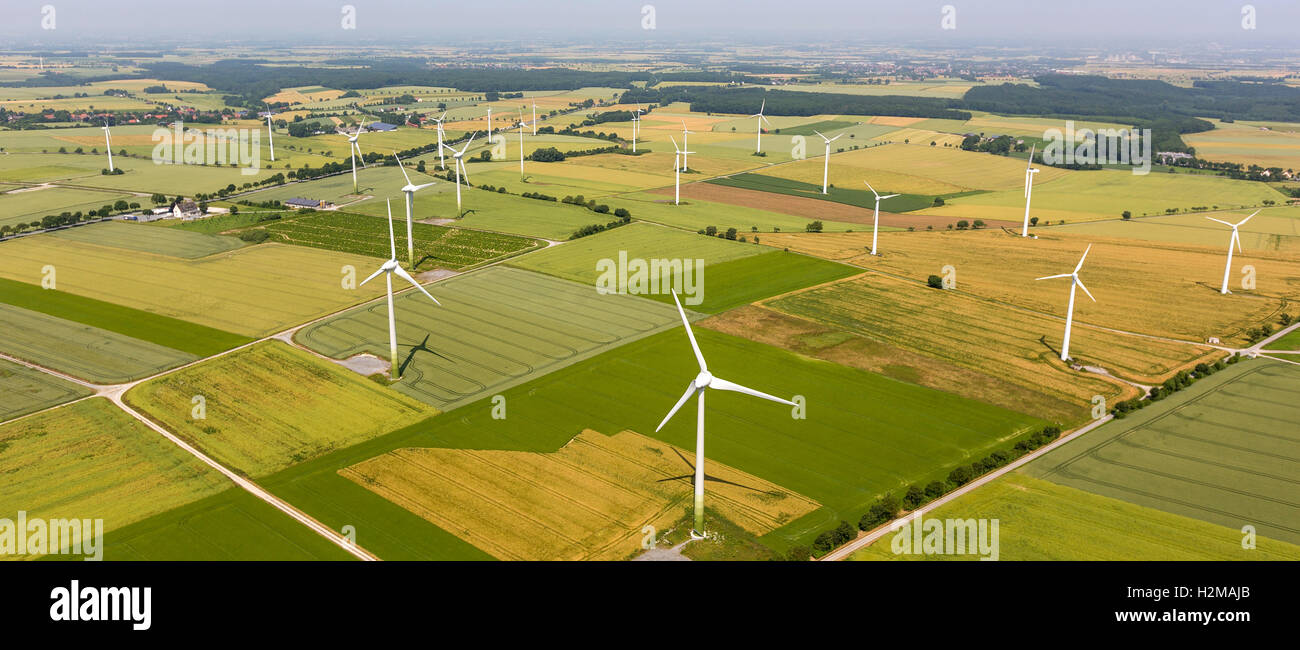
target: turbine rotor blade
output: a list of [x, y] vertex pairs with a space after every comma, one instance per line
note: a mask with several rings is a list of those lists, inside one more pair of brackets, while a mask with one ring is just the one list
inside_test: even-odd
[[689, 322], [680, 302], [677, 298], [675, 289], [672, 294], [682, 320], [691, 345], [702, 373], [707, 371], [707, 364], [694, 336]]
[[1089, 244], [1074, 271], [1075, 274], [1081, 269], [1088, 254], [1091, 248], [1091, 244]]
[[441, 303], [436, 299], [405, 270], [398, 266], [396, 266], [393, 271], [400, 277], [404, 279], [440, 307]]
[[393, 227], [393, 220], [391, 210], [391, 199], [387, 199], [388, 223], [388, 227], [390, 238], [391, 259], [395, 261], [397, 257], [395, 239]]
[[361, 282], [358, 286], [362, 286], [379, 275], [385, 271], [381, 268], [375, 272]]
[[798, 406], [794, 402], [736, 384], [720, 378], [714, 377], [709, 385], [712, 388], [728, 391], [741, 393], [767, 400], [793, 406]]
[[1259, 213], [1259, 210], [1256, 211], [1249, 216], [1240, 222], [1236, 224], [1236, 227], [1243, 225]]
[[883, 200], [900, 196], [900, 194], [893, 194], [889, 195], [881, 196], [880, 199]]
[[875, 188], [871, 186], [869, 182], [865, 181], [864, 182], [877, 198], [878, 200], [881, 196], [873, 189]]
[[655, 430], [656, 432], [660, 431], [675, 414], [689, 399], [697, 390], [693, 380], [685, 392]]
[[1205, 217], [1209, 220], [1225, 225], [1230, 227], [1234, 227], [1231, 223], [1210, 217]]
[[399, 165], [399, 168], [402, 172], [407, 182], [408, 186], [412, 184], [409, 176], [405, 171], [404, 166], [394, 150], [393, 154]]
[[1233, 241], [1236, 245], [1238, 253], [1244, 253], [1241, 246], [1239, 233], [1234, 227], [1233, 236]]
[[1074, 276], [1074, 281], [1078, 286], [1084, 290], [1084, 291], [1093, 302], [1097, 302], [1090, 292], [1081, 280], [1076, 276]]
[[1062, 274], [1037, 278], [1035, 280], [1044, 280], [1064, 278], [1073, 277], [1073, 274], [1069, 273], [1065, 274]]

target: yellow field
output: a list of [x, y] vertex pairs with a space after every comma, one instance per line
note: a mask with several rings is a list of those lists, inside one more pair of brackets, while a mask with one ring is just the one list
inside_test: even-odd
[[871, 140], [895, 143], [909, 143], [913, 145], [922, 145], [929, 146], [930, 142], [935, 142], [937, 148], [959, 148], [963, 141], [963, 136], [948, 133], [944, 133], [926, 129], [906, 128], [901, 129], [875, 137]]
[[[957, 292], [932, 289], [918, 283], [874, 274], [864, 275], [762, 302], [762, 306], [824, 323], [995, 376], [1045, 394], [1057, 400], [1078, 405], [1081, 415], [1094, 395], [1103, 395], [1110, 401], [1136, 396], [1137, 389], [1102, 377], [1069, 369], [1059, 358], [1064, 318], [1051, 318]], [[1148, 385], [1157, 382], [1183, 367], [1221, 355], [1208, 348], [1112, 333], [1076, 324], [1071, 340], [1071, 356], [1078, 362], [1102, 367], [1117, 376]], [[1064, 312], [1065, 294], [1056, 286], [1062, 304], [1059, 311]]]
[[[1024, 161], [940, 146], [930, 147], [928, 138], [921, 143], [914, 139], [912, 144], [901, 144], [905, 130], [887, 135], [896, 143], [834, 154], [830, 160], [829, 181], [837, 187], [864, 189], [863, 181], [869, 181], [879, 191], [937, 195], [977, 189], [1020, 189], [1023, 185]], [[763, 174], [821, 185], [824, 161], [818, 156], [804, 161], [767, 169]], [[1045, 167], [1039, 175], [1039, 181], [1062, 177], [1075, 172]]]
[[268, 103], [305, 104], [336, 99], [345, 93], [345, 91], [329, 89], [312, 92], [302, 92], [310, 87], [284, 89], [277, 93], [264, 99]]
[[[609, 436], [587, 429], [555, 453], [454, 449], [399, 449], [342, 470], [341, 474], [502, 560], [623, 560], [638, 552], [645, 524], [662, 530], [680, 518], [692, 505], [692, 479], [664, 480], [690, 475], [692, 453], [629, 431]], [[711, 461], [706, 464], [709, 476], [718, 479], [707, 484], [706, 507], [758, 536], [819, 508], [818, 503], [757, 478]]]
[[[394, 390], [390, 390], [347, 369], [279, 341], [267, 341], [141, 384], [127, 393], [128, 402], [225, 465], [251, 477], [263, 476], [294, 464], [386, 433], [437, 414], [436, 410]], [[205, 398], [206, 418], [197, 420], [193, 417], [195, 395]]]
[[887, 116], [874, 116], [869, 119], [869, 123], [889, 126], [902, 127], [909, 127], [920, 122], [925, 121], [925, 118], [901, 117]]
[[1225, 123], [1214, 121], [1215, 127], [1212, 131], [1183, 135], [1184, 141], [1196, 149], [1198, 157], [1208, 160], [1255, 164], [1264, 167], [1279, 167], [1285, 170], [1300, 167], [1300, 124], [1257, 123], [1253, 122]]
[[1234, 258], [1234, 266], [1252, 264], [1257, 270], [1259, 291], [1239, 290], [1226, 296], [1218, 293], [1226, 251], [1210, 247], [1041, 231], [1038, 240], [1027, 240], [996, 230], [966, 232], [880, 233], [880, 257], [869, 256], [871, 233], [773, 234], [763, 237], [763, 243], [921, 280], [951, 264], [956, 270], [958, 291], [1064, 317], [1068, 295], [1068, 281], [1038, 282], [1034, 278], [1070, 272], [1090, 242], [1093, 246], [1080, 276], [1098, 302], [1079, 292], [1074, 319], [1079, 323], [1200, 342], [1216, 336], [1226, 343], [1245, 343], [1241, 331], [1275, 320], [1288, 302], [1300, 298], [1300, 261], [1276, 254], [1253, 251]]
[[230, 487], [225, 478], [104, 399], [93, 398], [0, 426], [0, 472], [4, 477], [5, 488], [0, 494], [0, 516], [15, 518], [17, 511], [26, 511], [29, 518], [102, 519], [106, 533]]
[[54, 267], [58, 290], [157, 313], [248, 336], [263, 336], [377, 296], [384, 290], [382, 284], [374, 282], [350, 291], [342, 287], [344, 265], [351, 265], [362, 279], [380, 262], [374, 258], [282, 244], [264, 244], [192, 260], [125, 250], [42, 235], [5, 243], [5, 254], [0, 257], [0, 277], [40, 285], [46, 265]]

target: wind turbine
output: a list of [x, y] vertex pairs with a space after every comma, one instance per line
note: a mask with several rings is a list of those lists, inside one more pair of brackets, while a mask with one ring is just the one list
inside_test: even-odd
[[868, 182], [864, 181], [875, 197], [875, 208], [873, 230], [873, 240], [871, 250], [871, 255], [877, 255], [877, 247], [879, 206], [881, 201], [899, 196], [899, 194], [884, 195], [880, 195]]
[[[689, 149], [688, 138], [690, 132], [684, 120], [682, 120], [684, 141], [683, 142], [683, 148]], [[689, 165], [687, 156], [683, 156], [682, 165], [682, 171], [689, 171]]]
[[490, 147], [492, 143], [492, 109], [490, 105], [487, 109], [487, 119], [488, 123], [487, 134], [487, 140]]
[[636, 154], [637, 148], [637, 142], [639, 135], [640, 114], [643, 112], [638, 102], [637, 108], [633, 116], [632, 123], [633, 134], [632, 137], [632, 152]]
[[1221, 294], [1229, 294], [1228, 285], [1230, 273], [1232, 266], [1233, 250], [1234, 244], [1238, 252], [1241, 252], [1241, 246], [1238, 228], [1260, 212], [1257, 211], [1246, 218], [1235, 224], [1209, 217], [1206, 218], [1221, 224], [1232, 227], [1232, 235], [1230, 240], [1227, 263], [1225, 267], [1221, 290]]
[[537, 107], [535, 100], [532, 104], [532, 135], [535, 136], [537, 135], [537, 117], [536, 113]]
[[685, 151], [679, 149], [675, 140], [669, 136], [673, 143], [675, 151], [674, 163], [675, 175], [675, 205], [679, 205], [680, 201], [680, 179], [681, 167], [679, 163], [679, 157], [693, 152]]
[[407, 183], [401, 190], [405, 195], [407, 224], [408, 266], [413, 269], [415, 268], [413, 245], [413, 211], [414, 195], [416, 191], [436, 184], [432, 182], [420, 185], [414, 185], [405, 171], [404, 166], [394, 150], [393, 154], [398, 163]]
[[1090, 243], [1074, 270], [1070, 273], [1037, 278], [1037, 280], [1043, 280], [1065, 278], [1071, 278], [1072, 282], [1061, 354], [1062, 361], [1068, 361], [1071, 329], [1076, 291], [1076, 287], [1083, 289], [1090, 299], [1096, 302], [1095, 298], [1077, 276], [1091, 247]]
[[106, 119], [102, 128], [105, 134], [106, 142], [106, 147], [108, 158], [109, 171], [111, 172], [115, 171], [112, 159], [110, 131], [108, 121]]
[[763, 128], [762, 127], [763, 123], [767, 123], [770, 127], [770, 121], [768, 121], [763, 112], [765, 109], [765, 98], [764, 98], [759, 112], [751, 116], [759, 119], [757, 126], [757, 133], [756, 154], [761, 152], [761, 136]]
[[828, 171], [830, 150], [830, 146], [833, 141], [843, 136], [843, 134], [841, 134], [829, 139], [824, 135], [816, 131], [814, 132], [824, 140], [826, 149], [825, 150], [824, 175], [823, 182], [823, 194], [827, 194], [828, 186]]
[[[365, 130], [364, 116], [355, 133], [350, 134], [340, 128], [336, 128], [337, 133], [348, 137], [352, 162], [352, 174], [354, 182], [354, 194], [359, 194], [359, 189], [356, 170], [356, 167], [360, 153], [358, 139], [361, 132]], [[366, 166], [364, 160], [361, 160], [362, 168]]]
[[438, 141], [438, 150], [440, 161], [439, 165], [441, 169], [445, 170], [445, 161], [443, 152], [444, 142], [444, 132], [443, 123], [448, 111], [444, 111], [443, 117], [435, 118], [436, 126], [436, 130]]
[[387, 293], [388, 321], [391, 366], [390, 377], [400, 379], [400, 372], [398, 363], [394, 305], [392, 283], [392, 276], [395, 274], [407, 281], [436, 304], [441, 307], [439, 301], [430, 294], [403, 269], [399, 265], [396, 256], [396, 249], [391, 210], [391, 200], [388, 200], [388, 223], [391, 257], [377, 271], [360, 283], [360, 286], [365, 284], [382, 273], [386, 275]]
[[524, 133], [526, 126], [526, 124], [523, 118], [522, 107], [519, 110], [520, 115], [519, 132], [520, 160], [520, 166], [521, 180], [523, 180], [525, 174], [524, 165], [525, 150], [524, 147]]
[[273, 126], [272, 122], [273, 112], [267, 110], [266, 116], [268, 124], [268, 137], [270, 156], [270, 161], [273, 162], [275, 161], [273, 138]]
[[704, 452], [705, 390], [710, 388], [741, 393], [792, 406], [798, 406], [793, 402], [742, 386], [712, 375], [708, 370], [706, 362], [696, 341], [685, 313], [674, 290], [673, 296], [699, 367], [700, 371], [696, 378], [689, 384], [686, 391], [656, 429], [656, 433], [662, 429], [673, 416], [690, 398], [693, 394], [697, 396], [698, 404], [694, 494], [694, 529], [691, 534], [697, 538], [703, 535], [703, 499], [705, 475], [704, 466]]
[[476, 132], [470, 135], [470, 137], [465, 146], [459, 152], [447, 145], [442, 145], [453, 151], [453, 165], [456, 170], [457, 204], [458, 210], [457, 215], [460, 216], [461, 212], [461, 176], [463, 170], [466, 183], [468, 185], [468, 174], [463, 161], [463, 156], [471, 144]]
[[1027, 237], [1029, 224], [1030, 212], [1030, 205], [1032, 193], [1033, 176], [1041, 171], [1032, 166], [1036, 145], [1034, 145], [1031, 150], [1025, 174], [1024, 186], [1025, 206], [1024, 220], [1022, 227], [1022, 237]]

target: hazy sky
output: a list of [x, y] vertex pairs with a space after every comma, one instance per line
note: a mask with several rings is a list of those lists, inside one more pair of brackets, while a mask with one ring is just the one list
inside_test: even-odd
[[[1255, 0], [1256, 30], [1242, 29], [1243, 2], [1216, 0], [953, 0], [935, 2], [907, 0], [548, 0], [231, 0], [208, 2], [165, 0], [0, 0], [0, 34], [8, 44], [90, 45], [90, 38], [132, 42], [146, 48], [154, 40], [205, 42], [278, 39], [328, 42], [414, 38], [432, 43], [547, 38], [591, 42], [613, 39], [657, 41], [706, 38], [727, 41], [761, 38], [771, 40], [908, 40], [1015, 43], [1029, 40], [1086, 44], [1128, 39], [1140, 48], [1143, 42], [1184, 42], [1192, 48], [1210, 41], [1244, 47], [1293, 38], [1300, 30], [1300, 3], [1295, 0]], [[356, 31], [343, 30], [341, 23], [344, 4], [356, 7]], [[944, 5], [955, 7], [956, 30], [939, 29]], [[656, 30], [642, 30], [642, 6], [655, 7]], [[55, 30], [42, 30], [42, 12], [46, 5], [54, 7]]]

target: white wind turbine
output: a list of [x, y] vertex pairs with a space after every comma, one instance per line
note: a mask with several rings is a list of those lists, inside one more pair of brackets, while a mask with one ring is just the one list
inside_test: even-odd
[[445, 161], [443, 152], [445, 132], [444, 133], [443, 122], [447, 115], [448, 111], [444, 111], [443, 117], [434, 118], [436, 125], [436, 131], [438, 142], [438, 150], [440, 161], [439, 165], [441, 169], [445, 170]]
[[[683, 149], [689, 149], [688, 137], [690, 132], [684, 120], [682, 120], [684, 142], [683, 140]], [[689, 166], [688, 157], [683, 156], [682, 165], [682, 171], [689, 171]]]
[[1238, 252], [1242, 252], [1238, 228], [1243, 225], [1260, 212], [1257, 211], [1246, 218], [1235, 224], [1210, 217], [1205, 217], [1208, 219], [1232, 228], [1232, 235], [1230, 241], [1227, 262], [1224, 272], [1221, 290], [1221, 294], [1225, 294], [1230, 293], [1228, 287], [1230, 273], [1232, 266], [1233, 252], [1234, 244]]
[[463, 161], [463, 157], [472, 142], [476, 133], [471, 133], [470, 138], [462, 149], [458, 151], [447, 145], [442, 145], [453, 152], [453, 165], [456, 171], [456, 177], [457, 215], [460, 216], [461, 212], [461, 182], [462, 170], [464, 173], [465, 181], [468, 185], [468, 174]]
[[397, 355], [397, 345], [392, 280], [394, 274], [407, 281], [436, 304], [441, 307], [439, 301], [430, 294], [403, 269], [399, 265], [396, 255], [396, 247], [392, 220], [390, 199], [388, 203], [388, 223], [391, 257], [377, 271], [360, 283], [362, 286], [382, 273], [386, 275], [387, 291], [388, 323], [391, 361], [390, 377], [394, 379], [400, 379]]
[[877, 255], [878, 227], [880, 202], [892, 198], [899, 196], [899, 194], [884, 195], [880, 195], [868, 182], [864, 181], [875, 197], [875, 205], [873, 229], [873, 237], [871, 251], [871, 255]]
[[110, 131], [109, 125], [106, 119], [102, 128], [105, 134], [106, 142], [106, 147], [108, 158], [109, 171], [111, 172], [115, 171], [114, 165], [112, 159]]
[[1068, 361], [1069, 355], [1070, 336], [1072, 327], [1072, 321], [1076, 292], [1076, 288], [1082, 288], [1091, 300], [1097, 301], [1079, 278], [1078, 274], [1091, 247], [1089, 245], [1074, 270], [1070, 273], [1037, 278], [1037, 280], [1043, 280], [1065, 278], [1072, 278], [1072, 283], [1067, 313], [1061, 356], [1062, 361]]
[[843, 134], [838, 135], [833, 138], [828, 138], [819, 132], [815, 131], [815, 133], [825, 141], [825, 159], [824, 166], [823, 189], [823, 194], [827, 194], [828, 186], [828, 176], [829, 158], [831, 146], [830, 146], [833, 141], [843, 136]]
[[700, 369], [699, 373], [657, 428], [656, 432], [660, 431], [680, 408], [689, 400], [692, 395], [696, 395], [698, 400], [697, 433], [695, 454], [694, 501], [694, 528], [692, 535], [698, 537], [703, 534], [703, 500], [705, 475], [704, 466], [704, 451], [705, 391], [710, 388], [741, 393], [792, 406], [798, 406], [793, 402], [748, 388], [714, 376], [708, 370], [706, 362], [696, 341], [685, 313], [674, 291], [673, 296]]
[[1033, 158], [1036, 148], [1036, 144], [1031, 150], [1025, 174], [1024, 184], [1025, 210], [1022, 228], [1022, 237], [1027, 237], [1029, 224], [1032, 189], [1034, 175], [1041, 171], [1033, 166]]
[[768, 121], [763, 112], [765, 109], [765, 98], [761, 105], [759, 112], [750, 117], [758, 118], [757, 129], [756, 153], [761, 153], [761, 137], [763, 129], [763, 123], [767, 123], [770, 127], [770, 121]]
[[537, 117], [536, 113], [537, 107], [535, 100], [532, 104], [532, 135], [535, 136], [537, 135]]
[[[352, 162], [352, 174], [354, 182], [354, 194], [358, 194], [359, 190], [356, 167], [360, 154], [359, 142], [358, 141], [360, 133], [364, 131], [365, 125], [364, 116], [356, 129], [355, 133], [348, 133], [340, 128], [336, 128], [336, 132], [341, 135], [348, 137]], [[364, 160], [361, 160], [362, 168], [366, 166]]]
[[273, 116], [273, 112], [267, 110], [266, 115], [268, 126], [268, 138], [270, 157], [271, 162], [275, 162], [275, 157], [273, 139], [273, 125], [272, 120]]
[[405, 194], [406, 214], [407, 219], [406, 228], [408, 251], [408, 266], [413, 269], [415, 268], [413, 245], [413, 214], [414, 194], [419, 190], [434, 185], [434, 182], [418, 185], [412, 183], [400, 159], [394, 150], [393, 154], [398, 163], [407, 183], [401, 190]]
[[487, 140], [490, 147], [492, 143], [492, 108], [489, 106], [487, 109], [487, 120], [488, 124], [487, 133]]
[[525, 154], [524, 139], [524, 133], [527, 125], [523, 118], [522, 107], [519, 110], [520, 115], [519, 128], [520, 167], [521, 180], [525, 177], [524, 161]]
[[679, 162], [679, 157], [693, 152], [685, 151], [679, 149], [675, 140], [670, 136], [674, 146], [675, 152], [674, 162], [675, 176], [675, 198], [674, 205], [680, 205], [680, 180], [681, 166]]
[[632, 138], [632, 152], [636, 154], [637, 148], [637, 142], [639, 135], [640, 114], [643, 112], [638, 102], [637, 108], [633, 116], [632, 123], [632, 129], [633, 133]]

